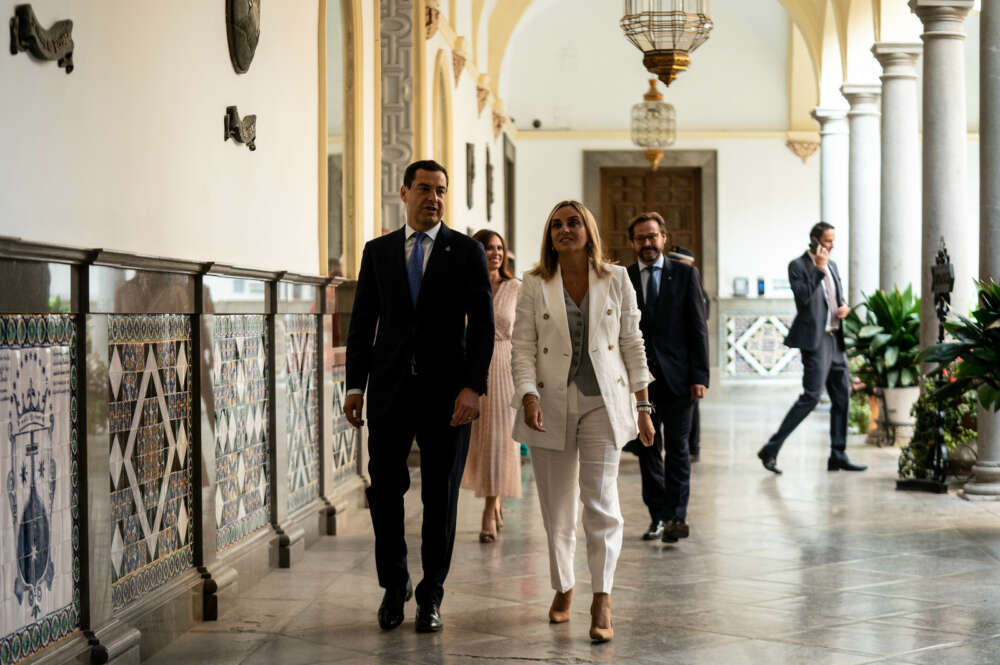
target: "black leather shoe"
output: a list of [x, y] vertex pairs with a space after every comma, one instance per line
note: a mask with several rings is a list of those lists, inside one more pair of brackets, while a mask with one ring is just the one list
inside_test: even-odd
[[689, 527], [684, 521], [673, 519], [666, 523], [661, 537], [661, 541], [667, 543], [675, 543], [681, 538], [687, 538], [689, 535]]
[[411, 582], [407, 580], [406, 585], [401, 587], [386, 589], [383, 599], [378, 611], [378, 616], [379, 626], [384, 630], [391, 630], [397, 627], [402, 623], [404, 616], [404, 605], [412, 596], [412, 587]]
[[639, 455], [642, 447], [641, 441], [638, 439], [633, 439], [626, 443], [622, 450], [633, 454], [637, 456]]
[[660, 520], [653, 520], [651, 523], [647, 531], [642, 536], [642, 540], [647, 541], [657, 540], [662, 536], [665, 525], [664, 521]]
[[846, 455], [840, 456], [835, 456], [831, 455], [828, 459], [828, 471], [837, 471], [839, 470], [859, 472], [868, 469], [867, 465], [853, 464], [855, 463], [850, 462]]
[[416, 632], [423, 633], [429, 633], [442, 631], [443, 623], [439, 611], [439, 606], [430, 602], [425, 604], [418, 604], [416, 618]]
[[759, 451], [758, 451], [757, 455], [765, 469], [779, 475], [783, 473], [776, 465], [776, 457], [767, 452], [766, 446]]

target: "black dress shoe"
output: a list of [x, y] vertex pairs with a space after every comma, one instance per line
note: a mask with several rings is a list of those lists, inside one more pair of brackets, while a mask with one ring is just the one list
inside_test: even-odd
[[853, 464], [855, 463], [850, 462], [846, 455], [838, 456], [831, 455], [828, 459], [828, 471], [839, 471], [837, 470], [854, 471], [858, 472], [868, 469], [867, 465]]
[[681, 538], [687, 538], [689, 535], [689, 526], [683, 521], [676, 519], [672, 519], [666, 523], [661, 537], [661, 541], [667, 543], [675, 543]]
[[391, 630], [397, 627], [402, 623], [404, 616], [404, 605], [412, 596], [412, 585], [408, 579], [404, 587], [399, 587], [386, 589], [383, 599], [378, 611], [378, 616], [379, 626], [384, 630]]
[[766, 446], [759, 451], [758, 451], [757, 455], [765, 469], [779, 475], [783, 473], [776, 465], [776, 457], [767, 452]]
[[640, 439], [633, 439], [626, 443], [622, 450], [633, 454], [637, 456], [640, 454], [642, 446]]
[[691, 452], [689, 456], [690, 460], [691, 463], [695, 463], [700, 461], [700, 454], [697, 452]]
[[650, 541], [658, 539], [662, 536], [664, 530], [665, 524], [663, 520], [653, 520], [651, 523], [647, 531], [642, 536], [642, 540], [646, 541]]
[[439, 611], [439, 606], [430, 602], [425, 604], [418, 604], [416, 618], [416, 632], [423, 633], [429, 633], [442, 631], [443, 623]]

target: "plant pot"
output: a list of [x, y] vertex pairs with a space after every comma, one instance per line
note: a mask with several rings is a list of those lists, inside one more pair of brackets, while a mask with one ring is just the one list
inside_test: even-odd
[[915, 425], [916, 419], [911, 413], [912, 406], [918, 399], [920, 392], [919, 386], [898, 388], [882, 388], [885, 407], [884, 420], [890, 424], [895, 425]]
[[872, 432], [878, 430], [878, 425], [880, 413], [880, 404], [876, 395], [869, 395], [869, 423], [868, 432]]

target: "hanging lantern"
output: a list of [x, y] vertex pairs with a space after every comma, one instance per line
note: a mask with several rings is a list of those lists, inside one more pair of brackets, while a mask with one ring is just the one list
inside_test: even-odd
[[674, 144], [676, 137], [676, 114], [673, 106], [662, 101], [664, 97], [657, 91], [657, 79], [649, 79], [650, 89], [643, 97], [644, 101], [634, 105], [631, 112], [631, 137], [634, 144], [645, 149], [645, 153], [650, 162], [652, 170], [656, 170], [666, 148]]
[[620, 24], [626, 36], [644, 55], [643, 63], [649, 72], [655, 74], [667, 87], [690, 64], [691, 53], [707, 40], [714, 24], [708, 15], [708, 0], [624, 0], [625, 12]]

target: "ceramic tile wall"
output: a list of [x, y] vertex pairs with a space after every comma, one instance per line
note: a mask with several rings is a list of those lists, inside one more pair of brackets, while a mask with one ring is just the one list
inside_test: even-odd
[[192, 566], [191, 387], [191, 318], [184, 315], [116, 315], [108, 317], [110, 475], [113, 530], [111, 546], [112, 572], [112, 603], [116, 610], [127, 606]]
[[267, 337], [265, 316], [257, 315], [214, 316], [211, 377], [213, 387], [216, 476], [215, 516], [217, 531], [217, 549], [221, 551], [234, 545], [268, 525], [270, 515], [269, 486]]
[[333, 370], [333, 386], [331, 399], [332, 429], [331, 479], [334, 486], [339, 485], [353, 476], [357, 475], [357, 459], [360, 436], [360, 430], [349, 424], [343, 412], [343, 403], [346, 393], [346, 369], [342, 366]]
[[76, 330], [74, 318], [68, 315], [27, 316], [0, 315], [0, 482], [4, 488], [0, 500], [0, 663], [7, 665], [20, 661], [79, 629], [80, 605], [79, 514], [79, 464], [78, 460]]
[[286, 422], [288, 459], [288, 511], [293, 512], [309, 503], [319, 494], [319, 440], [318, 431], [319, 419], [318, 382], [316, 362], [316, 353], [318, 321], [316, 316], [309, 314], [284, 314], [284, 339], [279, 342], [285, 345], [288, 406]]
[[725, 374], [730, 376], [753, 377], [779, 377], [792, 378], [802, 373], [801, 357], [797, 349], [790, 349], [784, 345], [784, 339], [795, 315], [751, 314], [726, 314], [725, 316], [726, 344]]

